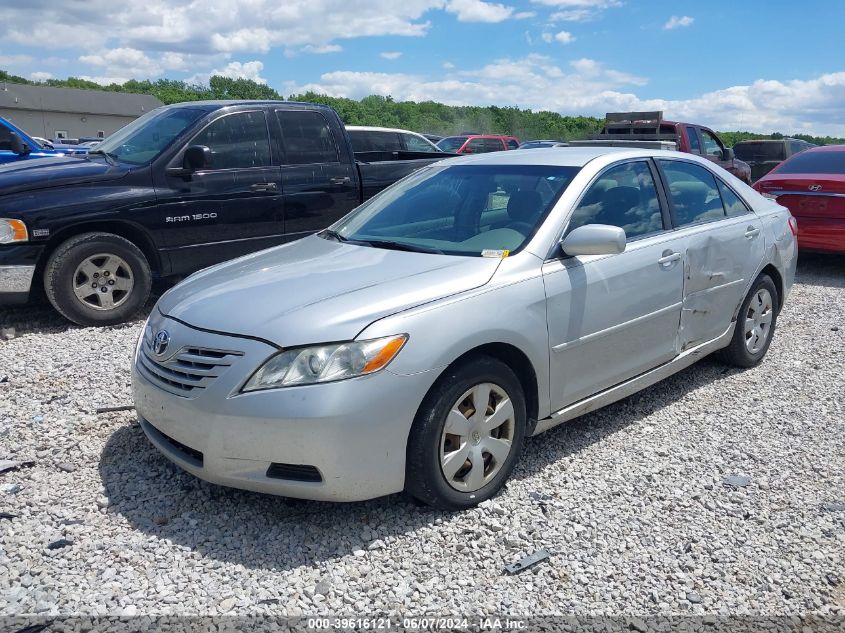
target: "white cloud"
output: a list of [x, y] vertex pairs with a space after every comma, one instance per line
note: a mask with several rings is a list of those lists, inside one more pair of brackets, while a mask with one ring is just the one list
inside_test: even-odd
[[447, 61], [442, 64], [442, 67], [445, 69], [450, 70], [455, 68], [455, 64], [451, 62]]
[[189, 84], [207, 85], [211, 76], [222, 76], [234, 79], [249, 79], [261, 84], [267, 84], [267, 81], [260, 74], [263, 69], [263, 63], [254, 59], [253, 61], [243, 62], [234, 61], [229, 63], [225, 67], [212, 70], [207, 73], [199, 73], [192, 76], [185, 80]]
[[549, 43], [556, 41], [563, 44], [568, 44], [573, 42], [577, 39], [569, 32], [565, 31], [561, 31], [555, 34], [548, 32], [544, 32], [541, 36], [544, 42]]
[[[444, 9], [444, 0], [368, 0], [364, 3], [345, 0], [166, 0], [148, 0], [138, 3], [125, 3], [112, 0], [87, 0], [83, 2], [53, 2], [34, 0], [30, 2], [5, 3], [0, 13], [0, 41], [10, 46], [16, 44], [30, 45], [34, 40], [44, 47], [77, 49], [83, 56], [108, 48], [125, 48], [166, 53], [187, 53], [207, 55], [222, 53], [265, 53], [275, 47], [297, 51], [306, 46], [321, 47], [343, 39], [374, 36], [422, 36], [430, 29], [430, 22], [422, 17], [429, 11]], [[505, 5], [476, 2], [495, 12]], [[63, 24], [62, 37], [56, 37], [55, 24]]]
[[389, 60], [396, 60], [402, 56], [402, 52], [396, 51], [387, 51], [380, 53], [380, 57]]
[[342, 46], [335, 44], [326, 44], [317, 46], [308, 44], [301, 49], [302, 52], [316, 54], [327, 54], [340, 52], [344, 49]]
[[517, 20], [530, 19], [528, 18], [536, 17], [536, 12], [530, 11], [523, 11], [514, 13], [513, 18]]
[[149, 57], [141, 50], [123, 47], [119, 48], [102, 50], [94, 54], [79, 56], [79, 62], [104, 69], [106, 73], [117, 74], [124, 74], [136, 78], [143, 78], [155, 76], [161, 73], [163, 69], [161, 65]]
[[693, 24], [694, 18], [690, 16], [671, 16], [669, 20], [665, 23], [663, 28], [666, 30], [670, 30], [678, 28], [687, 27]]
[[82, 74], [77, 78], [93, 82], [103, 86], [107, 86], [111, 84], [116, 84], [120, 85], [125, 83], [131, 79], [130, 77], [120, 76], [96, 76], [86, 75]]
[[48, 72], [42, 71], [38, 71], [30, 73], [30, 79], [34, 81], [41, 82], [54, 78], [53, 74]]
[[458, 21], [465, 22], [481, 22], [494, 23], [501, 22], [508, 19], [513, 14], [514, 8], [502, 4], [487, 2], [480, 0], [448, 0], [445, 6], [446, 11], [452, 13], [456, 14]]
[[287, 83], [284, 89], [289, 95], [310, 90], [320, 93], [358, 98], [371, 94], [391, 95], [398, 100], [433, 100], [456, 105], [516, 105], [533, 109], [557, 111], [565, 114], [602, 116], [608, 111], [662, 110], [668, 118], [696, 122], [723, 130], [741, 129], [762, 132], [806, 133], [845, 136], [845, 122], [841, 114], [845, 107], [845, 72], [827, 74], [814, 79], [781, 81], [759, 80], [747, 85], [734, 86], [681, 100], [643, 99], [632, 91], [648, 82], [646, 78], [609, 68], [594, 59], [578, 59], [569, 63], [568, 69], [558, 66], [548, 56], [530, 55], [520, 59], [502, 59], [477, 69], [451, 70], [449, 75], [432, 78], [413, 74], [339, 71], [322, 74], [319, 82], [302, 85]]
[[551, 23], [560, 22], [581, 22], [591, 20], [597, 18], [607, 9], [622, 6], [622, 0], [531, 0], [535, 3], [559, 9], [549, 17]]
[[0, 54], [0, 66], [4, 67], [4, 69], [8, 69], [13, 68], [31, 63], [33, 61], [33, 57], [28, 55], [4, 55]]

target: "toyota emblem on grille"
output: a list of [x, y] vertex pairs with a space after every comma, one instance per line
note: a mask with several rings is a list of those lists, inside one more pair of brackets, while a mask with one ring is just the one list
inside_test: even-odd
[[170, 342], [170, 334], [165, 330], [161, 330], [156, 335], [153, 341], [153, 350], [156, 355], [160, 356], [166, 352]]
[[808, 189], [811, 191], [818, 191], [822, 189], [822, 186], [818, 184], [811, 184], [813, 185], [809, 185]]

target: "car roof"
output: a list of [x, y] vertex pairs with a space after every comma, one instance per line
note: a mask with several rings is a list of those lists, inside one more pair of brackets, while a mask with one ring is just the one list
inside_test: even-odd
[[347, 131], [378, 131], [382, 132], [405, 133], [413, 134], [419, 136], [424, 136], [420, 133], [409, 130], [397, 128], [393, 128], [372, 126], [362, 126], [346, 125], [345, 127]]
[[468, 164], [513, 165], [541, 165], [582, 167], [594, 159], [611, 154], [619, 159], [656, 157], [691, 160], [709, 163], [706, 159], [697, 160], [695, 155], [675, 151], [632, 148], [590, 146], [588, 147], [561, 147], [515, 150], [470, 155], [447, 159], [449, 165]]
[[820, 146], [809, 148], [801, 153], [810, 152], [815, 152], [840, 151], [845, 151], [845, 145], [841, 144], [837, 145], [828, 145]]

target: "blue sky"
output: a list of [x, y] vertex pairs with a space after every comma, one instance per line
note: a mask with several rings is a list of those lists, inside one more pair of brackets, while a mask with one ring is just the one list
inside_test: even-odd
[[286, 95], [308, 89], [356, 99], [371, 93], [390, 94], [397, 99], [432, 99], [453, 104], [512, 105], [577, 114], [601, 115], [608, 110], [663, 109], [668, 117], [698, 121], [721, 128], [845, 135], [845, 48], [840, 28], [845, 21], [845, 2], [832, 1], [638, 0], [367, 0], [147, 0], [142, 3], [117, 3], [112, 0], [65, 1], [29, 0], [16, 6], [0, 6], [0, 68], [32, 78], [82, 76], [103, 82], [166, 77], [202, 82], [212, 73], [247, 77], [267, 83]]

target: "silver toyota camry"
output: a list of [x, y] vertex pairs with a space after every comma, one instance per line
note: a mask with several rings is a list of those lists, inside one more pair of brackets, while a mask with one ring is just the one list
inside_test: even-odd
[[133, 359], [133, 390], [141, 426], [153, 444], [172, 461], [196, 476], [223, 485], [294, 497], [341, 501], [362, 500], [405, 490], [426, 503], [449, 510], [469, 507], [494, 495], [511, 473], [525, 438], [634, 393], [717, 351], [727, 363], [748, 368], [761, 362], [771, 342], [779, 312], [794, 280], [797, 227], [788, 210], [765, 198], [704, 158], [672, 152], [602, 148], [554, 148], [470, 156], [437, 163], [398, 182], [323, 232], [201, 271], [164, 294], [145, 326]]

